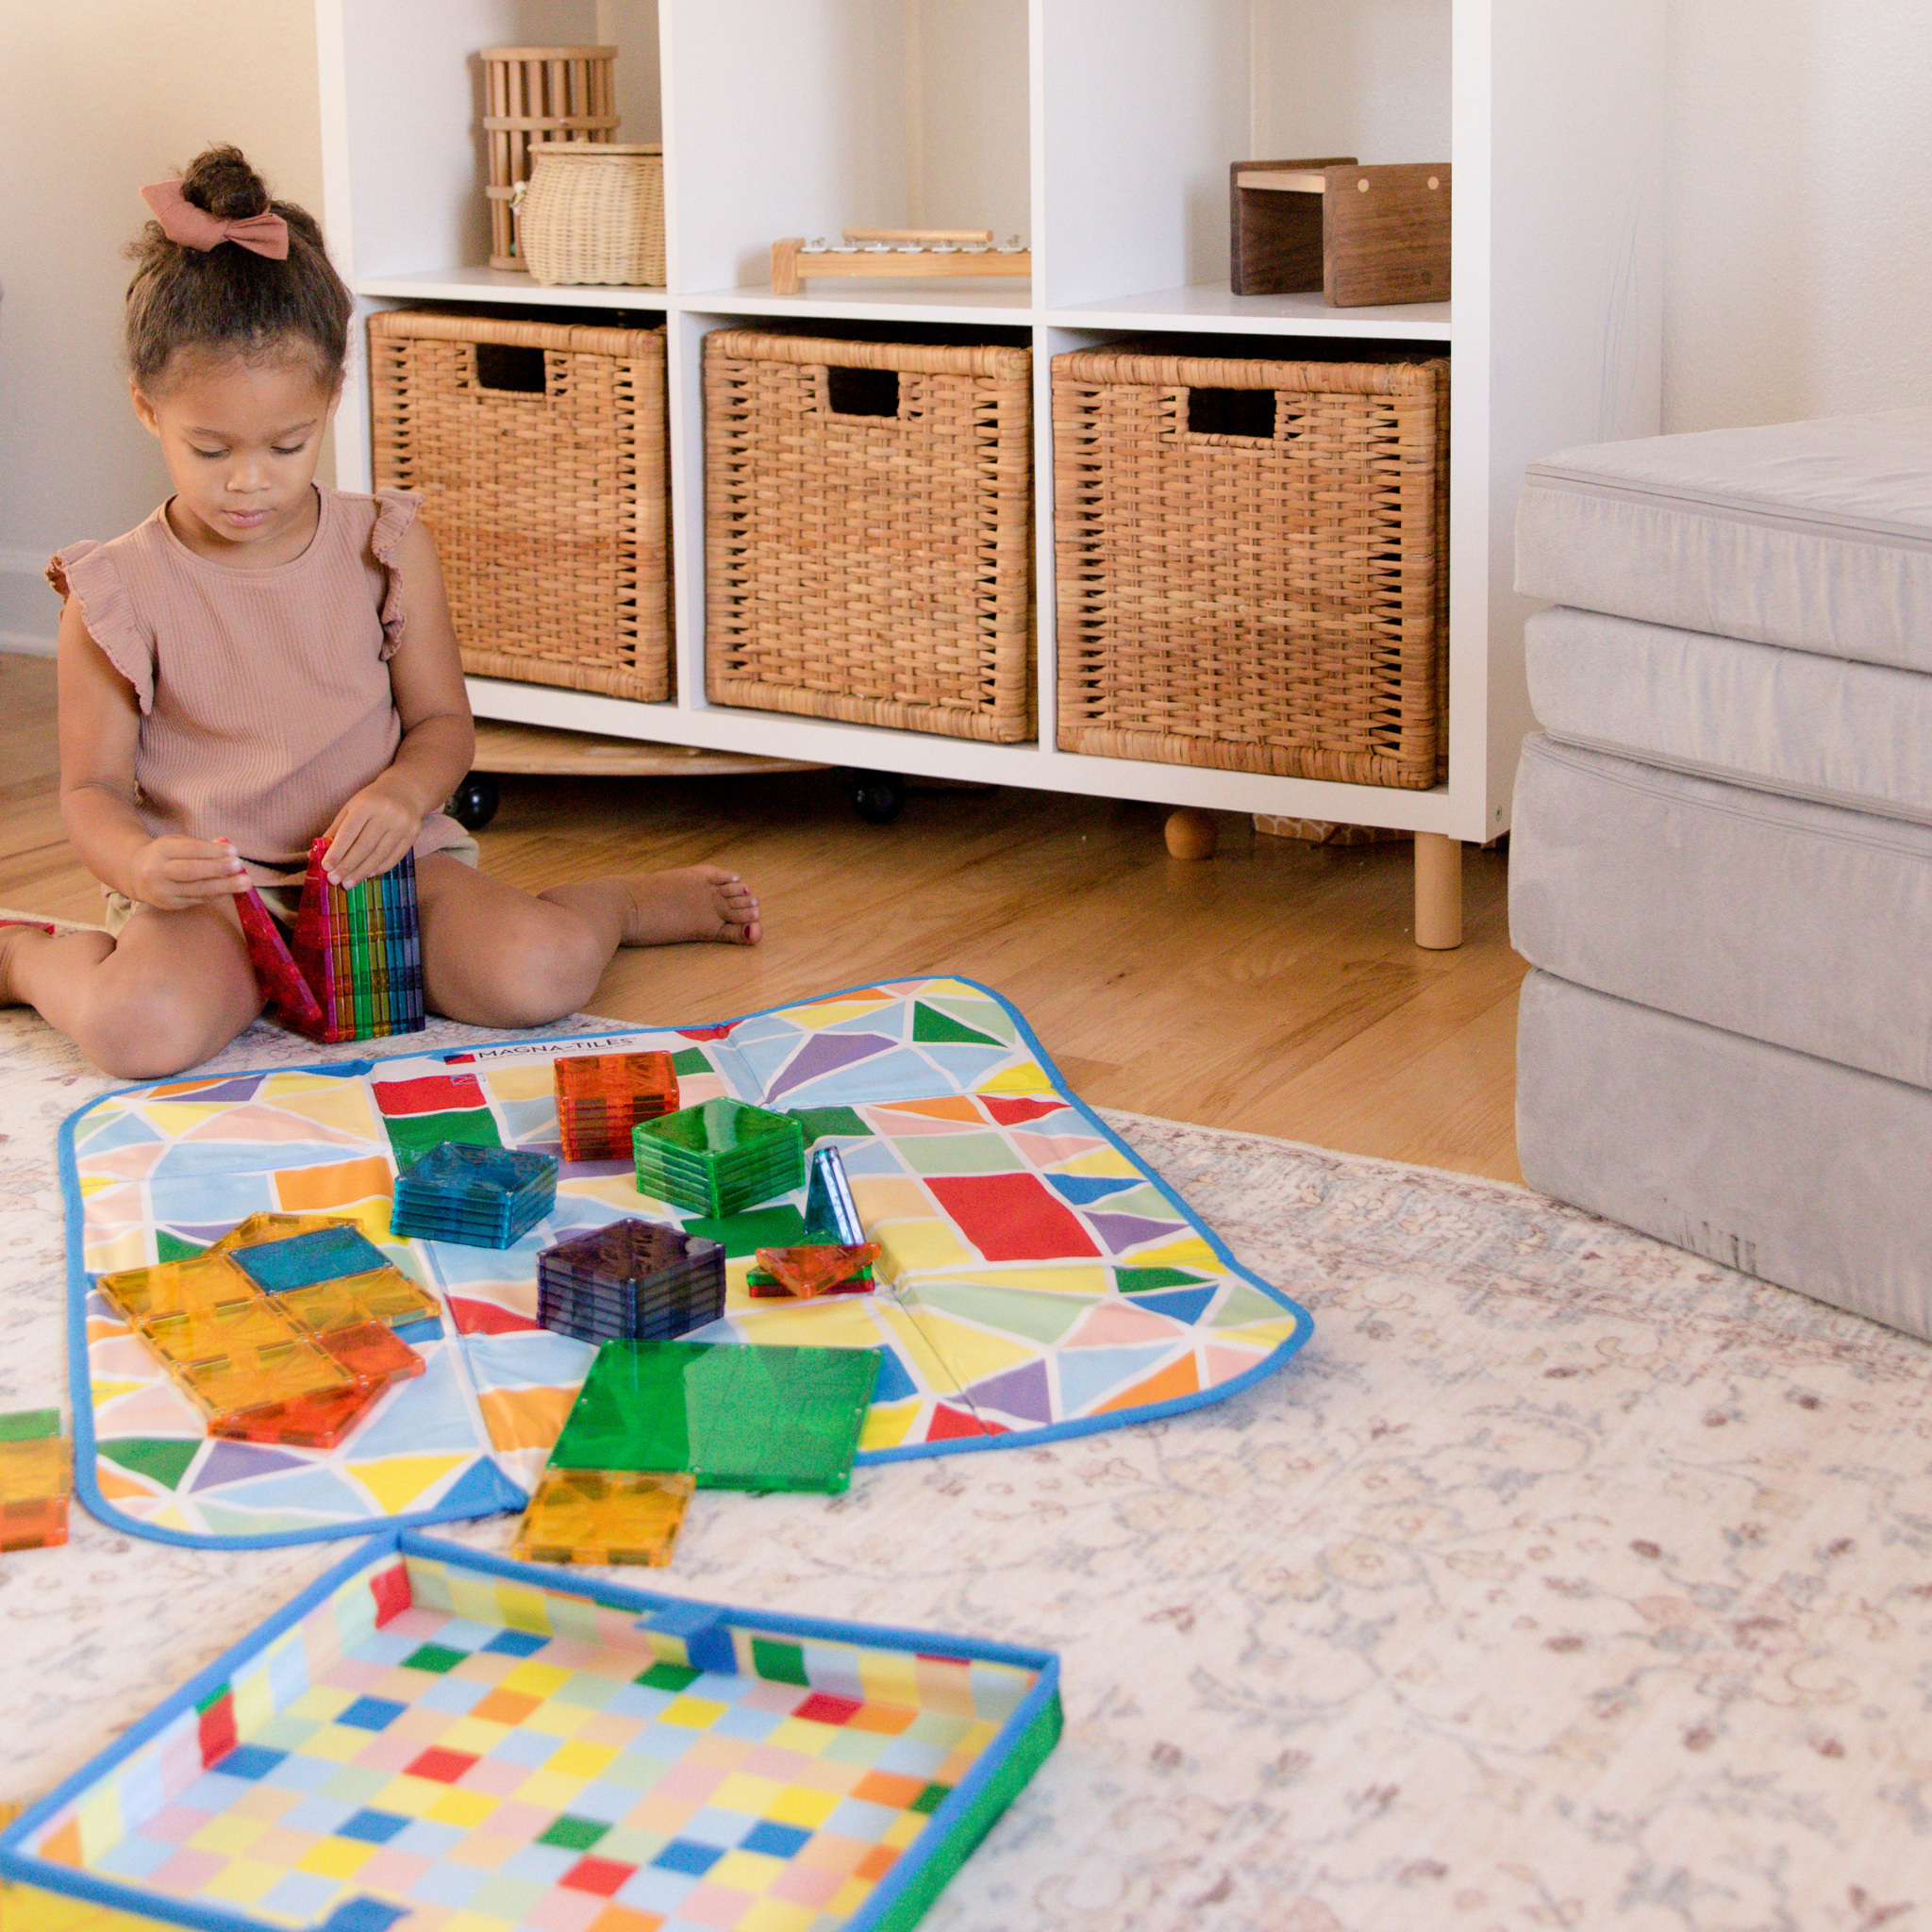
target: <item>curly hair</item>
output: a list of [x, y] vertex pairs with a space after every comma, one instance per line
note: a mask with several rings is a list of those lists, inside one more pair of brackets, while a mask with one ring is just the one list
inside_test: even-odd
[[290, 237], [287, 259], [275, 260], [226, 242], [207, 251], [180, 245], [152, 220], [126, 251], [137, 266], [126, 294], [125, 338], [127, 365], [136, 384], [148, 393], [163, 383], [170, 360], [180, 351], [254, 359], [281, 356], [297, 343], [312, 354], [322, 386], [332, 391], [341, 382], [353, 298], [328, 258], [320, 224], [298, 205], [272, 200], [266, 185], [236, 146], [216, 144], [195, 158], [180, 181], [185, 199], [222, 220], [240, 220], [270, 211], [286, 221]]

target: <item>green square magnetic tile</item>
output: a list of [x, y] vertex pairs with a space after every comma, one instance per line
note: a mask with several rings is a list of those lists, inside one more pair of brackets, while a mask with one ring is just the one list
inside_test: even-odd
[[0, 1441], [17, 1441], [43, 1440], [60, 1435], [60, 1411], [57, 1408], [48, 1407], [0, 1414]]
[[552, 1467], [691, 1472], [699, 1487], [835, 1492], [845, 1491], [881, 1357], [878, 1350], [695, 1343], [612, 1341], [601, 1348], [552, 1453]]

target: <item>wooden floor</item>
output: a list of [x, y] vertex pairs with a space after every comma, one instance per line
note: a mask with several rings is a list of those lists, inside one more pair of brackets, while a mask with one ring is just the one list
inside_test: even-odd
[[[694, 946], [621, 953], [605, 976], [594, 1009], [623, 1020], [683, 1024], [709, 1022], [869, 980], [945, 971], [987, 982], [1022, 1008], [1073, 1088], [1092, 1103], [1518, 1180], [1512, 1124], [1514, 1008], [1524, 965], [1507, 948], [1503, 855], [1466, 852], [1466, 943], [1455, 953], [1423, 953], [1409, 941], [1411, 859], [1407, 844], [1324, 850], [1255, 834], [1245, 817], [1222, 814], [1220, 855], [1198, 864], [1167, 858], [1160, 808], [1011, 790], [915, 789], [902, 817], [883, 828], [858, 820], [835, 773], [815, 772], [731, 778], [503, 778], [501, 811], [481, 838], [488, 869], [528, 890], [575, 877], [715, 860], [737, 868], [758, 891], [768, 936], [757, 950]], [[98, 916], [99, 890], [66, 847], [58, 822], [52, 663], [0, 654], [0, 903], [78, 919]]]

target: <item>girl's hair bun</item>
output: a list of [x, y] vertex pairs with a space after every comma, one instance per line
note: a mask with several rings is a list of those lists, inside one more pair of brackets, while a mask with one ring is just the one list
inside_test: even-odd
[[227, 242], [205, 250], [175, 242], [152, 220], [127, 252], [137, 266], [127, 292], [125, 330], [127, 365], [138, 385], [150, 393], [167, 379], [170, 362], [178, 351], [258, 358], [293, 351], [309, 356], [325, 389], [341, 385], [353, 300], [328, 258], [322, 230], [312, 216], [298, 205], [273, 200], [266, 184], [237, 147], [211, 145], [192, 160], [180, 182], [184, 199], [221, 221], [242, 221], [272, 211], [287, 224], [289, 251], [285, 259], [271, 259]]
[[240, 149], [229, 143], [206, 148], [189, 166], [180, 183], [185, 199], [222, 220], [243, 220], [267, 212], [272, 203], [267, 185], [249, 164]]

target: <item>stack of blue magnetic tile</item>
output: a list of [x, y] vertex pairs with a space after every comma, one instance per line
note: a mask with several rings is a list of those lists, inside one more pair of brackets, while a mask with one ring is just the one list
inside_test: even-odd
[[508, 1248], [551, 1212], [555, 1199], [558, 1168], [555, 1157], [535, 1152], [445, 1141], [431, 1148], [398, 1176], [391, 1214], [394, 1235], [491, 1248]]

